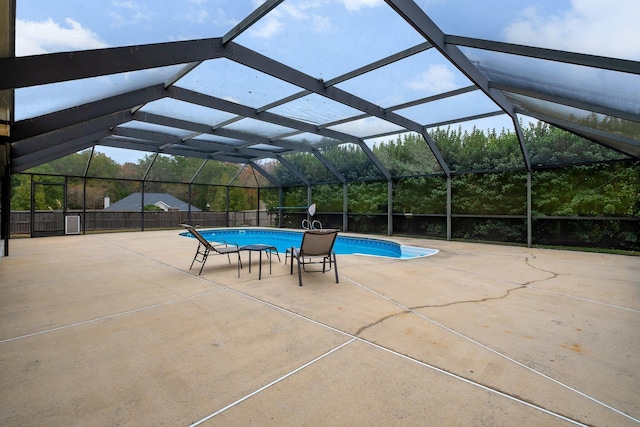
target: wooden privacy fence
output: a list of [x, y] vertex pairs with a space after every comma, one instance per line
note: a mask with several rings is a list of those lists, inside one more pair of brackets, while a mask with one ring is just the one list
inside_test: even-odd
[[[34, 218], [34, 231], [47, 232], [64, 231], [64, 216], [80, 216], [81, 230], [88, 232], [153, 229], [162, 229], [179, 227], [181, 223], [188, 223], [202, 227], [213, 227], [258, 226], [272, 227], [276, 225], [277, 216], [266, 211], [210, 212], [193, 212], [189, 213], [185, 211], [148, 212], [112, 211], [99, 210], [75, 211], [70, 210], [65, 212], [58, 210], [51, 211], [36, 211]], [[32, 231], [31, 211], [11, 211], [11, 235], [30, 235]]]

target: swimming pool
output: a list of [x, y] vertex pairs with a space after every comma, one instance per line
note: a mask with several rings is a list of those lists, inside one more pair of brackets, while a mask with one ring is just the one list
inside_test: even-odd
[[[215, 242], [219, 241], [232, 242], [242, 246], [252, 244], [268, 244], [277, 248], [279, 252], [283, 253], [292, 246], [299, 247], [302, 239], [302, 231], [291, 231], [275, 229], [266, 229], [219, 228], [215, 229], [199, 229], [200, 234], [209, 241]], [[436, 254], [439, 250], [403, 245], [389, 241], [372, 238], [364, 238], [338, 235], [334, 248], [336, 254], [353, 254], [386, 257], [402, 259], [409, 259], [428, 256]], [[189, 232], [184, 232], [179, 235], [194, 238]]]

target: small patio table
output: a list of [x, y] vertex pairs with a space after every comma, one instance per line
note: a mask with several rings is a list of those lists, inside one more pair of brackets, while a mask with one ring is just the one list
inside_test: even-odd
[[249, 251], [249, 274], [251, 271], [251, 256], [252, 252], [259, 252], [259, 280], [261, 280], [262, 260], [262, 252], [268, 253], [270, 272], [269, 270], [270, 275], [272, 271], [271, 266], [271, 262], [272, 254], [275, 252], [278, 257], [278, 261], [280, 262], [280, 258], [279, 253], [276, 247], [270, 245], [262, 244], [254, 244], [250, 245], [246, 245], [239, 248], [240, 251]]

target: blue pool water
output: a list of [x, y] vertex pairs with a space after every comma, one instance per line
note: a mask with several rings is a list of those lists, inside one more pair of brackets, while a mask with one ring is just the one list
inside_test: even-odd
[[[233, 242], [240, 246], [252, 244], [268, 244], [277, 248], [280, 253], [285, 253], [286, 249], [293, 247], [299, 247], [302, 239], [302, 232], [270, 229], [248, 229], [221, 228], [217, 229], [204, 229], [198, 230], [203, 237], [209, 241], [216, 242]], [[429, 256], [435, 254], [439, 250], [411, 246], [401, 245], [397, 243], [373, 238], [363, 238], [338, 235], [334, 248], [336, 254], [356, 254], [406, 259]], [[188, 232], [182, 232], [181, 236], [194, 237]]]

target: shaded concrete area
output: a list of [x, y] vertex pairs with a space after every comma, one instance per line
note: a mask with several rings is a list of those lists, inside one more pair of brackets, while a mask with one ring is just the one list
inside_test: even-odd
[[640, 421], [640, 258], [636, 257], [404, 238], [393, 238], [402, 243], [439, 249], [439, 254], [424, 259], [402, 260], [357, 256], [338, 256], [340, 283], [335, 284], [332, 274], [303, 274], [304, 287], [299, 287], [287, 264], [275, 262], [271, 276], [263, 269], [263, 280], [258, 280], [257, 258], [250, 274], [246, 265], [238, 279], [236, 266], [220, 255], [210, 257], [201, 276], [189, 268], [197, 244], [175, 230], [11, 240], [11, 256], [0, 260], [0, 425], [339, 425], [551, 425], [638, 426]]

